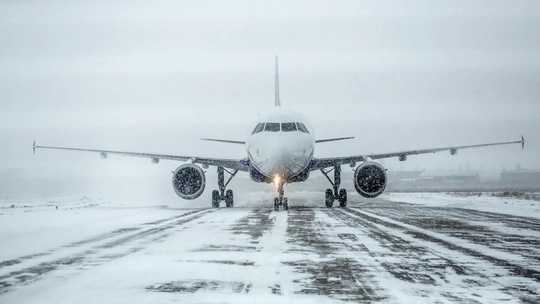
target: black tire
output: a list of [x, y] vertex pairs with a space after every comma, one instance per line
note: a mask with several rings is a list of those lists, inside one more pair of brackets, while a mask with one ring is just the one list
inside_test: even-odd
[[346, 207], [347, 205], [347, 193], [346, 189], [340, 189], [339, 193], [339, 197], [340, 207]]
[[218, 190], [213, 190], [212, 193], [212, 207], [215, 208], [219, 208], [220, 201], [220, 197], [219, 192]]
[[279, 198], [275, 197], [277, 198], [274, 198], [274, 211], [279, 211]]
[[226, 190], [225, 199], [226, 207], [233, 207], [234, 205], [234, 200], [233, 191], [231, 190]]
[[325, 195], [325, 200], [326, 206], [327, 208], [331, 208], [333, 206], [334, 198], [333, 191], [331, 189], [327, 189]]
[[288, 210], [289, 208], [288, 204], [288, 200], [285, 196], [283, 199], [283, 208], [284, 210]]

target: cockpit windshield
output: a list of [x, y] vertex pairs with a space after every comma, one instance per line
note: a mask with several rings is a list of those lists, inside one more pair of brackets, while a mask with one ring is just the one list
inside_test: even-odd
[[296, 123], [281, 123], [281, 130], [285, 132], [295, 131], [297, 130]]
[[299, 131], [305, 133], [310, 133], [306, 127], [303, 123], [294, 122], [284, 123], [273, 123], [269, 122], [267, 123], [258, 123], [255, 127], [251, 134], [256, 134], [264, 131], [267, 132], [277, 132], [281, 131], [286, 132], [290, 132]]
[[280, 124], [278, 123], [266, 123], [264, 130], [266, 131], [273, 132], [279, 132], [280, 130]]

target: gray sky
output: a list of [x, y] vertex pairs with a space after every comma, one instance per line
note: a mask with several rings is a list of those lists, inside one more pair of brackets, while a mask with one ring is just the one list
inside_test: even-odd
[[282, 104], [302, 111], [311, 119], [319, 138], [348, 135], [357, 136], [354, 141], [317, 146], [319, 156], [355, 154], [499, 141], [517, 140], [522, 133], [528, 141], [526, 150], [522, 151], [516, 146], [460, 152], [457, 156], [435, 155], [412, 157], [405, 163], [387, 159], [384, 164], [391, 169], [449, 170], [468, 167], [479, 170], [514, 169], [518, 163], [525, 168], [540, 169], [540, 101], [540, 1], [273, 1], [265, 3], [254, 1], [145, 1], [52, 1], [1, 1], [0, 9], [0, 170], [16, 169], [23, 175], [33, 174], [70, 176], [77, 170], [94, 177], [119, 171], [142, 176], [154, 171], [169, 175], [177, 164], [167, 163], [152, 167], [139, 159], [99, 162], [91, 155], [44, 152], [33, 158], [30, 147], [34, 139], [43, 144], [241, 158], [245, 156], [240, 148], [199, 142], [198, 137], [222, 137], [242, 140], [254, 114], [273, 104], [273, 58], [279, 54]]

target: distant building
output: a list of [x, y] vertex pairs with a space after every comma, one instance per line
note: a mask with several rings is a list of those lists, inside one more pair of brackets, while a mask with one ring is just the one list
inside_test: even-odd
[[463, 189], [473, 187], [478, 188], [480, 185], [480, 175], [476, 172], [434, 172], [412, 171], [401, 171], [389, 174], [387, 189], [390, 191], [439, 191], [455, 189]]
[[399, 182], [400, 181], [408, 181], [415, 180], [424, 172], [420, 171], [390, 171], [387, 173], [389, 181]]
[[501, 172], [501, 182], [508, 184], [516, 185], [529, 186], [540, 186], [540, 171], [536, 170], [526, 170], [520, 169], [518, 170], [514, 170]]
[[416, 179], [420, 182], [446, 182], [457, 183], [461, 182], [465, 183], [474, 182], [480, 182], [480, 177], [478, 172], [472, 172], [467, 172], [424, 172]]
[[540, 191], [540, 170], [523, 170], [519, 168], [517, 170], [505, 171], [495, 178], [480, 178], [480, 173], [468, 171], [462, 172], [434, 172], [406, 171], [388, 172], [387, 191]]

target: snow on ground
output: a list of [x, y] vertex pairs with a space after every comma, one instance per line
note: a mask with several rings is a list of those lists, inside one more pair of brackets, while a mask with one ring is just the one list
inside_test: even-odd
[[[350, 195], [349, 208], [324, 208], [322, 192], [289, 192], [292, 210], [275, 212], [271, 204], [273, 193], [261, 192], [243, 193], [234, 208], [201, 208], [207, 201], [181, 202], [173, 207], [151, 203], [135, 205], [85, 198], [17, 201], [5, 200], [0, 203], [0, 303], [348, 303], [352, 302], [369, 303], [538, 303], [540, 299], [540, 220], [536, 217], [522, 217], [525, 212], [534, 213], [527, 207], [538, 202], [485, 197], [458, 197], [434, 193], [384, 195], [382, 199], [369, 200]], [[513, 204], [517, 208], [509, 209], [501, 205]]]
[[529, 200], [507, 197], [501, 197], [493, 196], [493, 193], [483, 193], [479, 196], [463, 196], [458, 194], [440, 193], [399, 193], [396, 192], [383, 195], [384, 198], [392, 201], [436, 207], [447, 207], [468, 209], [527, 217], [540, 218], [540, 200]]
[[[8, 244], [0, 249], [0, 261], [10, 260], [22, 256], [29, 256], [53, 249], [59, 246], [89, 238], [118, 229], [122, 229], [128, 226], [159, 219], [171, 213], [165, 206], [147, 205], [131, 206], [118, 203], [112, 203], [106, 200], [93, 200], [86, 197], [77, 199], [63, 198], [36, 200], [0, 200], [0, 244]], [[179, 214], [189, 210], [174, 211]]]

